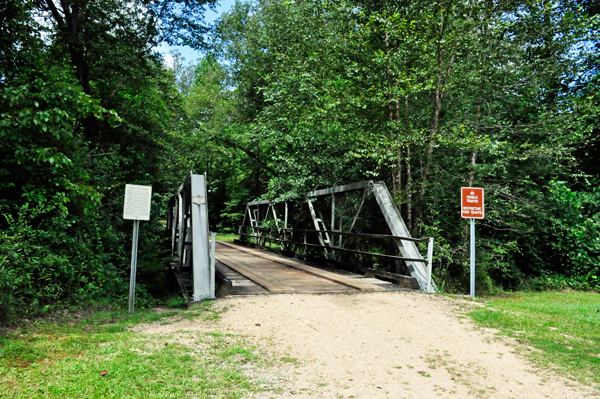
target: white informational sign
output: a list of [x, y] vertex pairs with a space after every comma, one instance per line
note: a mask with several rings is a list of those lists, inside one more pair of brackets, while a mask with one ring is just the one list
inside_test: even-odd
[[124, 206], [124, 211], [123, 218], [127, 220], [139, 220], [150, 221], [150, 215], [152, 191], [152, 187], [139, 185], [126, 184]]

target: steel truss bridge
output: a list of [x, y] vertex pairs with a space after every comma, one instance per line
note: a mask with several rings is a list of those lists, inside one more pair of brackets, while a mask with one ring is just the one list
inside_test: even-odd
[[233, 243], [215, 242], [215, 233], [208, 234], [208, 206], [205, 175], [190, 175], [169, 203], [167, 230], [170, 236], [173, 259], [171, 266], [176, 275], [181, 289], [191, 303], [221, 295], [239, 295], [277, 293], [322, 293], [376, 291], [391, 291], [418, 289], [426, 293], [433, 293], [437, 290], [431, 276], [433, 249], [433, 238], [412, 238], [385, 184], [381, 182], [365, 181], [307, 192], [301, 200], [290, 202], [264, 200], [247, 203], [242, 223], [238, 229], [238, 239]]

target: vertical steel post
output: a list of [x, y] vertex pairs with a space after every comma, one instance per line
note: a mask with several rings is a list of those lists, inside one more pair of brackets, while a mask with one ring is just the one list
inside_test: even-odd
[[180, 205], [178, 201], [179, 200], [175, 200], [173, 206], [171, 218], [172, 237], [171, 242], [171, 254], [173, 257], [176, 253], [176, 245], [175, 247], [176, 241], [178, 224], [181, 218], [179, 216], [179, 209]]
[[[340, 205], [340, 209], [339, 214], [340, 212], [339, 219], [339, 227], [338, 231], [343, 233], [343, 221], [345, 205], [345, 197], [342, 197], [342, 200]], [[342, 234], [340, 234], [338, 238], [338, 247], [342, 248]], [[341, 258], [342, 251], [338, 254], [338, 260], [337, 258], [338, 262]]]
[[[336, 205], [335, 194], [332, 194], [331, 214], [331, 229], [329, 230], [334, 231], [335, 229], [335, 211]], [[332, 240], [333, 242], [333, 238], [332, 236]]]
[[[304, 232], [303, 235], [304, 240], [304, 244], [308, 243], [307, 242], [306, 236], [306, 232]], [[307, 247], [308, 246], [304, 245], [304, 253], [306, 256], [307, 252]]]
[[178, 258], [178, 268], [180, 268], [182, 263], [183, 250], [184, 246], [186, 227], [184, 223], [185, 218], [184, 217], [186, 210], [187, 212], [186, 205], [183, 200], [184, 196], [180, 192], [178, 196], [178, 204], [179, 236], [178, 248], [177, 252]]
[[136, 278], [137, 258], [138, 246], [139, 224], [139, 220], [134, 220], [133, 225], [132, 251], [131, 264], [130, 280], [129, 301], [129, 313], [133, 313], [134, 311], [135, 292]]
[[475, 297], [475, 219], [471, 218], [470, 221], [470, 293], [473, 300]]
[[[336, 193], [332, 194], [331, 213], [331, 226], [330, 230], [332, 231], [330, 238], [330, 245], [335, 248], [335, 219], [336, 201], [335, 194]], [[331, 259], [336, 259], [335, 252], [332, 248]]]
[[211, 244], [210, 267], [210, 288], [211, 298], [214, 299], [215, 297], [215, 257], [216, 247], [215, 249], [216, 241], [216, 237], [217, 233], [211, 232]]
[[210, 297], [210, 263], [209, 258], [208, 215], [207, 197], [206, 176], [191, 174], [191, 225], [193, 277], [193, 291], [194, 301], [200, 301]]
[[[287, 240], [287, 236], [288, 220], [288, 205], [286, 201], [285, 204], [285, 208], [284, 227], [284, 240]], [[287, 245], [286, 243], [285, 245]]]
[[429, 293], [433, 293], [431, 288], [432, 284], [432, 265], [433, 247], [434, 241], [433, 237], [430, 237], [428, 244], [427, 266], [427, 292]]

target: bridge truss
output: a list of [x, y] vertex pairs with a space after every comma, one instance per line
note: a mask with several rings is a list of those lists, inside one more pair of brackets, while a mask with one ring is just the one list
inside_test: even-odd
[[[408, 272], [423, 292], [432, 293], [437, 291], [431, 275], [433, 251], [433, 237], [412, 238], [384, 182], [364, 181], [309, 192], [305, 194], [303, 201], [294, 204], [264, 200], [247, 203], [242, 223], [239, 227], [239, 240], [261, 246], [272, 247], [274, 243], [284, 252], [307, 256], [317, 256], [335, 264], [351, 264], [368, 274], [399, 281], [407, 277], [402, 272]], [[428, 253], [426, 258], [420, 255], [419, 244]]]

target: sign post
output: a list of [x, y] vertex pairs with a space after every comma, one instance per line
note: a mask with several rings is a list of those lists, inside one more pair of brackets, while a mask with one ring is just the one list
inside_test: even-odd
[[473, 299], [475, 298], [475, 219], [484, 219], [484, 188], [466, 187], [461, 187], [461, 217], [463, 218], [470, 219], [470, 294]]
[[150, 213], [152, 190], [152, 186], [133, 185], [127, 184], [125, 190], [124, 211], [123, 218], [126, 220], [133, 220], [132, 254], [131, 259], [130, 287], [129, 296], [129, 313], [133, 313], [134, 309], [136, 273], [137, 263], [138, 242], [139, 228], [139, 221], [143, 220], [147, 221], [150, 220]]

